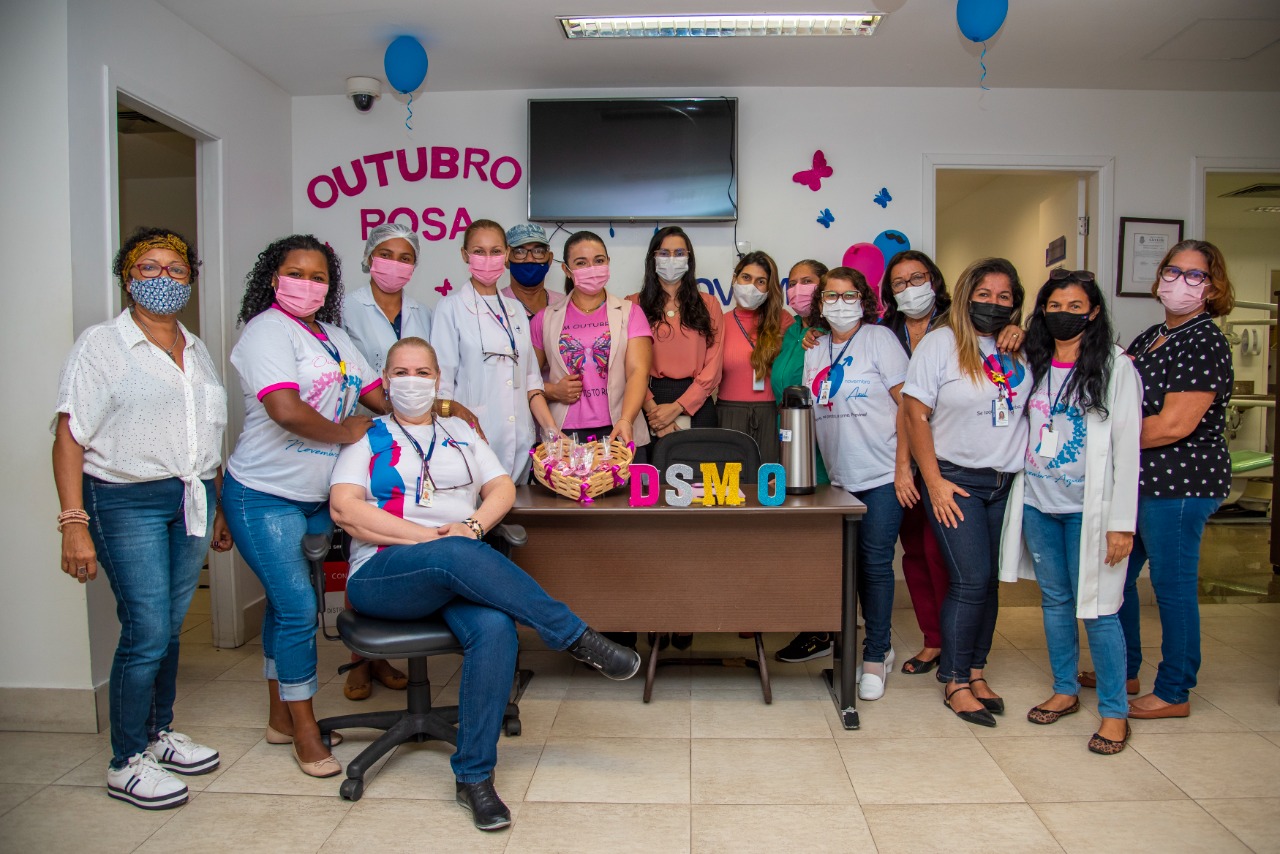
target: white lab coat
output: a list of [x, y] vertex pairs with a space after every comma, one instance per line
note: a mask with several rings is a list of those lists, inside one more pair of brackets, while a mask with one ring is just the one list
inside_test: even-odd
[[455, 399], [475, 413], [492, 449], [517, 483], [521, 482], [532, 466], [529, 451], [536, 440], [537, 428], [528, 401], [529, 391], [543, 387], [540, 369], [531, 343], [528, 319], [519, 302], [502, 298], [515, 342], [518, 359], [499, 357], [484, 358], [484, 353], [510, 353], [510, 341], [468, 280], [455, 294], [440, 301], [436, 307], [430, 340], [436, 350], [441, 372], [439, 396]]
[[[1128, 559], [1112, 567], [1105, 564], [1107, 531], [1136, 532], [1140, 461], [1142, 383], [1136, 369], [1120, 347], [1116, 347], [1108, 398], [1109, 417], [1105, 420], [1093, 412], [1086, 413], [1084, 506], [1079, 547], [1079, 578], [1076, 598], [1078, 619], [1090, 619], [1116, 613], [1122, 602]], [[1003, 524], [999, 577], [1001, 581], [1013, 582], [1021, 578], [1035, 579], [1034, 564], [1022, 534], [1025, 474], [1019, 473], [1012, 483]]]
[[[387, 351], [397, 338], [393, 327], [376, 303], [370, 285], [345, 295], [343, 306], [343, 326], [368, 363], [379, 373], [383, 371]], [[431, 325], [431, 309], [402, 292], [401, 327], [401, 337], [419, 337], [430, 341]]]

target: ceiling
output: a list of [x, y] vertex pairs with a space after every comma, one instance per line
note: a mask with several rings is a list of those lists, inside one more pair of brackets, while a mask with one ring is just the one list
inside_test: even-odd
[[1205, 231], [1221, 229], [1273, 229], [1280, 235], [1280, 213], [1267, 213], [1251, 212], [1251, 208], [1262, 206], [1280, 206], [1280, 191], [1273, 191], [1265, 196], [1241, 197], [1222, 197], [1228, 193], [1257, 184], [1268, 184], [1280, 186], [1280, 174], [1273, 173], [1225, 172], [1208, 172], [1205, 181]]
[[[697, 13], [882, 11], [888, 14], [872, 38], [566, 40], [555, 15], [680, 11], [679, 4], [610, 0], [468, 0], [464, 2], [385, 0], [157, 0], [195, 28], [293, 95], [344, 94], [347, 76], [383, 77], [382, 52], [397, 34], [417, 35], [428, 51], [430, 67], [424, 89], [435, 92], [514, 89], [810, 87], [972, 87], [978, 84], [980, 48], [959, 34], [951, 0], [823, 0], [805, 6], [795, 0], [698, 0]], [[988, 43], [986, 83], [993, 88], [1149, 89], [1203, 91], [1280, 91], [1280, 3], [1275, 0], [1012, 0], [1004, 28]]]

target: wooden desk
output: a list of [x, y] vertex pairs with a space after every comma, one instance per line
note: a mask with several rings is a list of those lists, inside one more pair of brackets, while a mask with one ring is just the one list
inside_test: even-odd
[[823, 674], [847, 730], [859, 728], [856, 706], [856, 620], [857, 524], [866, 507], [843, 489], [821, 485], [813, 495], [788, 496], [780, 507], [760, 507], [754, 485], [743, 484], [747, 504], [737, 507], [671, 507], [661, 503], [646, 507], [631, 507], [624, 489], [581, 506], [535, 485], [518, 487], [515, 504], [504, 521], [525, 526], [531, 536], [515, 558], [552, 596], [567, 602], [594, 630], [650, 632], [760, 632], [839, 631], [841, 639], [840, 681], [829, 668]]

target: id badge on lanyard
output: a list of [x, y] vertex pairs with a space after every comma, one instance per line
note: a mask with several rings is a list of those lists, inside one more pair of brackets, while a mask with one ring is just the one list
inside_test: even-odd
[[1008, 403], [1007, 393], [1003, 387], [1002, 387], [992, 405], [992, 427], [1004, 428], [1009, 426], [1011, 422], [1011, 418], [1010, 407]]

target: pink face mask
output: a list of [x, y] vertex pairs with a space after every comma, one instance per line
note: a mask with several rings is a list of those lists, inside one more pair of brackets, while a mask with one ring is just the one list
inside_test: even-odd
[[1188, 285], [1183, 277], [1180, 276], [1172, 282], [1167, 282], [1161, 279], [1158, 288], [1158, 297], [1168, 312], [1174, 315], [1187, 315], [1197, 312], [1203, 305], [1207, 288], [1207, 282], [1199, 288]]
[[412, 276], [414, 269], [414, 265], [396, 261], [392, 259], [380, 257], [373, 257], [370, 262], [371, 278], [374, 284], [385, 293], [396, 293], [403, 289]]
[[790, 285], [787, 298], [789, 304], [797, 314], [803, 317], [809, 315], [817, 283], [796, 283]]
[[609, 264], [572, 269], [574, 288], [590, 296], [598, 294], [603, 290], [609, 281], [610, 273]]
[[309, 317], [321, 308], [324, 304], [329, 288], [326, 283], [277, 275], [278, 285], [275, 296], [278, 304], [289, 313], [300, 318]]
[[468, 267], [471, 277], [480, 284], [490, 286], [496, 283], [501, 276], [505, 268], [506, 256], [502, 255], [493, 256], [470, 254], [468, 258]]

